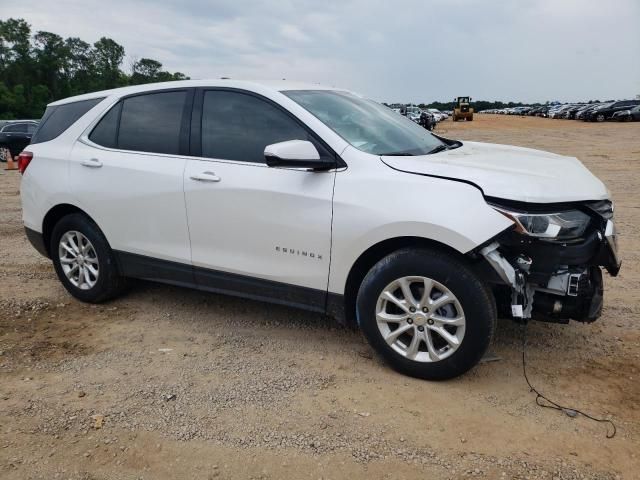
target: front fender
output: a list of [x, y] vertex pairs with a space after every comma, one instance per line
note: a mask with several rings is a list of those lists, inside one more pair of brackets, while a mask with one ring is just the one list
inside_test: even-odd
[[481, 245], [512, 225], [511, 221], [488, 205], [479, 189], [471, 185], [458, 181], [399, 172], [388, 167], [379, 161], [364, 165], [363, 154], [355, 154], [353, 159], [343, 154], [349, 166], [346, 170], [337, 173], [335, 186], [331, 265], [329, 280], [329, 292], [343, 294], [350, 269], [363, 252], [382, 241], [399, 237], [419, 237], [443, 244], [463, 254]]

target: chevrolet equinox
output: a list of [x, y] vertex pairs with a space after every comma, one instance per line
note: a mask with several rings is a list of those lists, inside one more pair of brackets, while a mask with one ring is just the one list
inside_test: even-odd
[[425, 379], [447, 379], [464, 373], [478, 362], [490, 344], [498, 316], [559, 322], [596, 320], [601, 312], [603, 300], [603, 266], [613, 277], [620, 271], [612, 205], [607, 188], [576, 159], [526, 148], [452, 140], [433, 134], [386, 107], [345, 90], [281, 82], [256, 83], [228, 80], [188, 81], [135, 86], [77, 96], [49, 104], [30, 145], [18, 157], [26, 235], [37, 250], [51, 259], [58, 277], [70, 294], [84, 302], [103, 302], [121, 293], [128, 278], [139, 278], [287, 305], [330, 315], [345, 323], [359, 326], [374, 349], [400, 372]]

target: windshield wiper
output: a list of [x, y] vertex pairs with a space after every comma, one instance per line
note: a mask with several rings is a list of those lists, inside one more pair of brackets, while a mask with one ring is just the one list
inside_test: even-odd
[[[458, 142], [458, 145], [452, 146], [446, 144], [442, 144], [437, 146], [431, 150], [426, 153], [427, 155], [437, 153], [441, 151], [459, 147], [462, 144]], [[398, 152], [391, 152], [379, 154], [381, 156], [416, 156], [416, 154], [405, 151], [405, 152], [400, 151]], [[423, 155], [425, 154], [420, 154]]]
[[449, 146], [445, 144], [442, 144], [437, 146], [428, 152], [426, 153], [429, 154], [433, 154], [449, 149]]

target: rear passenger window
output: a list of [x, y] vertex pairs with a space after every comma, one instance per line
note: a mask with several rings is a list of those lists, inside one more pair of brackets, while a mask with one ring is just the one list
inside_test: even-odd
[[104, 97], [47, 107], [39, 126], [32, 138], [31, 144], [41, 143], [52, 140], [61, 134], [92, 108], [104, 99]]
[[180, 133], [183, 113], [186, 97], [186, 91], [172, 91], [159, 93], [147, 94], [127, 98], [122, 101], [122, 109], [117, 141], [117, 148], [127, 150], [157, 153], [179, 154]]
[[237, 92], [207, 90], [204, 95], [202, 117], [202, 157], [261, 163], [265, 163], [264, 150], [267, 145], [288, 140], [308, 140], [308, 135], [305, 129], [286, 113], [265, 101], [251, 95]]

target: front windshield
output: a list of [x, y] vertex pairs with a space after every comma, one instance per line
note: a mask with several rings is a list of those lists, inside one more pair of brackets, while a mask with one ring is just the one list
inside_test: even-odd
[[364, 99], [343, 91], [315, 90], [299, 90], [297, 91], [283, 91], [283, 93], [308, 111], [357, 149], [375, 155], [425, 155], [444, 145], [442, 141], [414, 122], [386, 107], [370, 100]]

